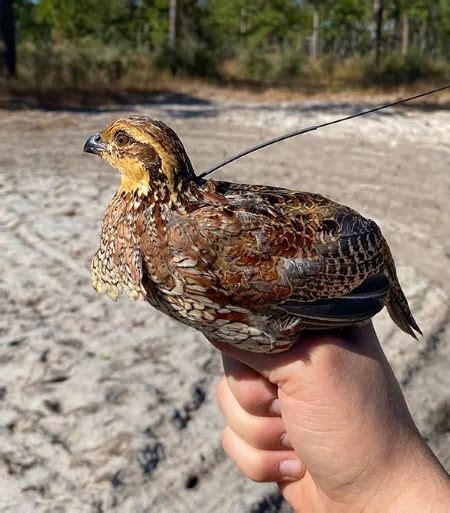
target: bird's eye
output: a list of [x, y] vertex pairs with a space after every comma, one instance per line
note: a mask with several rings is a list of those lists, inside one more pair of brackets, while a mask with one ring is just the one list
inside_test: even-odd
[[127, 145], [130, 141], [130, 137], [127, 135], [121, 132], [119, 132], [115, 137], [115, 141], [118, 146], [122, 147]]

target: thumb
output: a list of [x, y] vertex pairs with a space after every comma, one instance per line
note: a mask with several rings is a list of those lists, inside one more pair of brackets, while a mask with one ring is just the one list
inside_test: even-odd
[[326, 364], [328, 359], [333, 356], [335, 348], [346, 349], [354, 355], [359, 355], [379, 360], [385, 358], [371, 323], [367, 323], [363, 326], [349, 328], [340, 330], [338, 335], [331, 332], [306, 332], [299, 337], [291, 349], [283, 353], [271, 354], [262, 354], [241, 350], [228, 343], [210, 337], [210, 342], [222, 352], [252, 368], [274, 384], [282, 388], [294, 379], [304, 380], [308, 375], [320, 373], [321, 364]]

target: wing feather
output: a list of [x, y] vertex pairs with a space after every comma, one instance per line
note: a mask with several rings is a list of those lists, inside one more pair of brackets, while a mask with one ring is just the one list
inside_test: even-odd
[[294, 192], [276, 188], [215, 182], [215, 191], [229, 200], [219, 213], [217, 204], [203, 207], [199, 225], [201, 233], [207, 231], [217, 259], [210, 264], [215, 266], [214, 275], [218, 277], [218, 286], [228, 294], [234, 304], [245, 307], [249, 305], [274, 317], [287, 318], [291, 316], [313, 326], [340, 326], [369, 319], [383, 308], [384, 300], [390, 289], [390, 280], [383, 274], [384, 258], [384, 241], [375, 222], [346, 207], [316, 194]]

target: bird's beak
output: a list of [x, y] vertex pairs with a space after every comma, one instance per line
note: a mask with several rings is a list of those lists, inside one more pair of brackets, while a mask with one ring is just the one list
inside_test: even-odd
[[99, 155], [107, 149], [106, 145], [103, 141], [100, 133], [98, 132], [90, 137], [86, 142], [83, 149], [84, 152]]

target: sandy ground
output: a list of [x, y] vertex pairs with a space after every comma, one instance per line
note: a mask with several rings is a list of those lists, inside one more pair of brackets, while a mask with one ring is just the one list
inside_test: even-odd
[[[220, 375], [220, 355], [197, 333], [179, 325], [144, 304], [123, 300], [117, 303], [96, 295], [90, 286], [89, 263], [96, 249], [101, 216], [117, 184], [117, 174], [104, 163], [81, 152], [86, 137], [125, 112], [116, 108], [94, 112], [0, 111], [0, 473], [0, 512], [29, 513], [127, 512], [134, 513], [184, 512], [265, 513], [289, 510], [279, 497], [275, 486], [251, 483], [241, 476], [226, 458], [220, 446], [221, 419], [214, 401], [214, 387]], [[448, 204], [450, 175], [449, 111], [401, 109], [381, 113], [283, 143], [222, 170], [216, 177], [259, 183], [266, 183], [319, 192], [354, 207], [379, 223], [395, 255], [402, 284], [425, 336], [418, 344], [395, 328], [383, 311], [375, 320], [383, 345], [398, 377], [417, 425], [443, 463], [450, 466], [449, 414], [450, 410], [450, 337], [448, 299], [450, 245]], [[125, 110], [148, 114], [166, 121], [178, 131], [199, 171], [241, 148], [297, 126], [306, 126], [353, 112], [358, 106], [343, 104], [215, 104], [189, 97], [174, 105], [161, 97], [155, 104], [130, 106]]]

